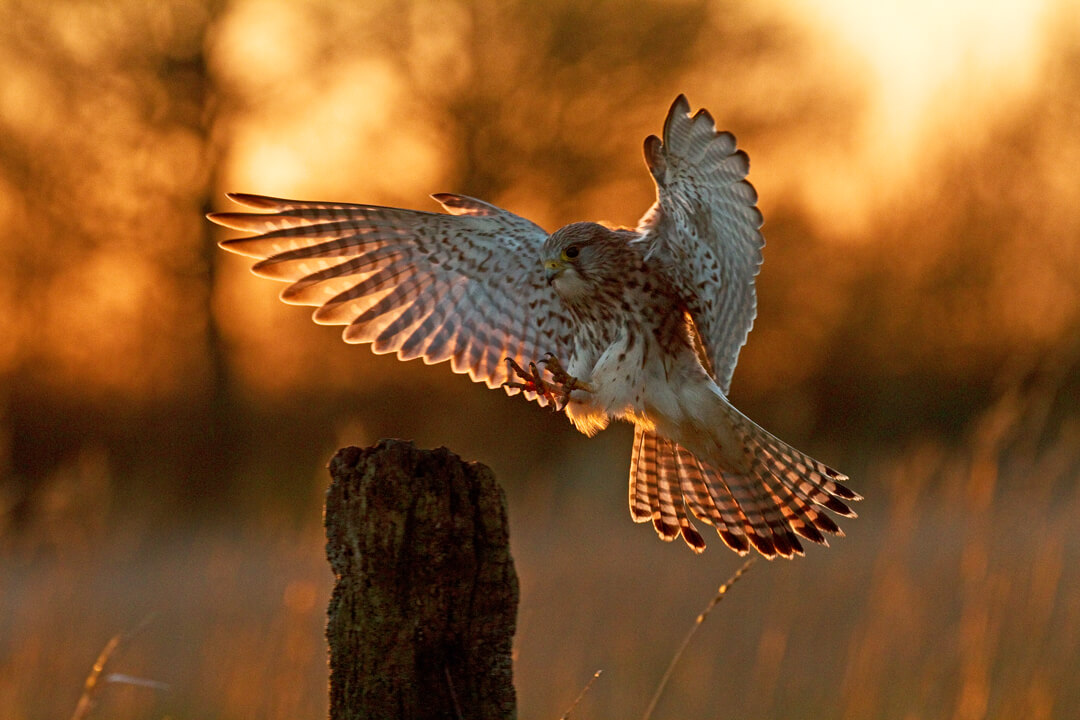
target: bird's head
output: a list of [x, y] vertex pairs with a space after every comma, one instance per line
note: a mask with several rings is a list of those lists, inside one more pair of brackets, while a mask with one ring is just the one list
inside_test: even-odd
[[626, 238], [620, 233], [593, 222], [580, 222], [565, 226], [550, 235], [544, 243], [541, 255], [545, 276], [548, 282], [564, 300], [573, 301], [594, 297], [600, 286], [618, 278], [620, 268], [626, 265], [621, 256], [629, 251]]

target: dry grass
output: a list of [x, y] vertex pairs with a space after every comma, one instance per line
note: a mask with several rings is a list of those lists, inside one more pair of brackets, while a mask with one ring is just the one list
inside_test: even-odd
[[[973, 427], [965, 444], [951, 449], [930, 440], [866, 457], [856, 477], [869, 477], [860, 520], [844, 524], [849, 537], [796, 562], [759, 563], [688, 647], [653, 718], [811, 717], [818, 718], [1067, 718], [1080, 703], [1080, 502], [1080, 424], [1070, 419], [1046, 437], [1039, 420], [1045, 392], [1003, 393], [1002, 400]], [[317, 718], [327, 713], [323, 617], [331, 582], [315, 507], [307, 527], [240, 518], [236, 526], [192, 528], [188, 535], [164, 538], [112, 526], [72, 531], [73, 542], [35, 553], [10, 547], [0, 562], [0, 704], [8, 720], [71, 716], [88, 669], [108, 639], [154, 611], [157, 619], [110, 660], [110, 671], [167, 682], [169, 693], [117, 683], [96, 688], [94, 718]], [[515, 659], [521, 718], [558, 718], [598, 667], [605, 673], [574, 710], [575, 718], [640, 717], [687, 627], [741, 560], [717, 547], [700, 557], [661, 542], [625, 517], [620, 476], [623, 461], [602, 457], [564, 461], [566, 484], [557, 491], [509, 479], [513, 543], [523, 594]]]
[[[912, 62], [893, 63], [939, 95], [905, 144], [875, 119], [877, 100], [916, 86], [880, 79], [818, 13], [784, 19], [800, 3], [726, 4], [721, 24], [715, 3], [529, 3], [342, 3], [108, 1], [103, 3], [0, 3], [0, 188], [6, 243], [0, 264], [0, 689], [0, 720], [71, 717], [101, 648], [154, 612], [156, 622], [106, 656], [110, 672], [167, 683], [169, 692], [94, 677], [89, 718], [318, 718], [327, 714], [323, 613], [331, 585], [319, 522], [316, 446], [399, 434], [491, 463], [509, 492], [513, 547], [523, 589], [516, 654], [522, 718], [557, 719], [599, 667], [604, 674], [574, 708], [574, 718], [640, 717], [688, 625], [741, 562], [718, 543], [700, 557], [629, 522], [624, 491], [630, 444], [625, 426], [588, 441], [536, 410], [484, 391], [445, 371], [349, 348], [214, 248], [201, 206], [231, 189], [423, 207], [425, 193], [446, 188], [485, 197], [550, 227], [591, 216], [632, 224], [653, 197], [638, 149], [678, 90], [709, 106], [751, 154], [770, 245], [758, 288], [760, 319], [740, 362], [736, 389], [756, 403], [740, 406], [771, 429], [831, 427], [834, 449], [796, 443], [851, 474], [866, 499], [843, 539], [796, 562], [759, 563], [688, 645], [653, 718], [1074, 718], [1080, 697], [1080, 413], [1057, 395], [1067, 373], [1076, 393], [1079, 350], [1057, 348], [1080, 334], [1080, 208], [1076, 2], [1046, 2], [1027, 60], [1030, 88], [1011, 87], [996, 67], [1009, 49], [988, 43], [995, 69], [928, 64], [926, 49], [967, 57], [966, 42], [910, 49]], [[957, 439], [937, 437], [966, 420], [1007, 358], [1057, 354], [1060, 363], [1004, 379], [998, 403]], [[153, 518], [213, 505], [231, 516], [164, 531]], [[26, 490], [38, 515], [17, 537], [7, 524]], [[252, 509], [294, 494], [302, 513]], [[923, 439], [886, 444], [934, 421]], [[880, 161], [866, 139], [883, 139]]]
[[155, 620], [109, 659], [109, 671], [168, 683], [168, 693], [124, 683], [100, 684], [95, 693], [96, 708], [90, 718], [188, 718], [279, 718], [326, 717], [325, 649], [321, 634], [331, 575], [320, 560], [321, 538], [316, 528], [302, 532], [266, 528], [233, 534], [211, 529], [193, 531], [191, 536], [101, 545], [51, 557], [5, 557], [0, 602], [1, 623], [0, 705], [7, 720], [71, 716], [90, 666], [109, 637], [136, 625], [149, 611], [157, 611]]

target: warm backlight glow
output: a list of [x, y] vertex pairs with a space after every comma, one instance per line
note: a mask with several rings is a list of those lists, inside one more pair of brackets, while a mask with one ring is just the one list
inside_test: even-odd
[[[634, 2], [502, 0], [107, 0], [0, 4], [0, 720], [70, 717], [94, 658], [117, 632], [127, 637], [98, 686], [92, 718], [231, 717], [288, 720], [328, 715], [324, 611], [331, 588], [320, 515], [333, 448], [401, 436], [489, 464], [505, 489], [522, 598], [513, 661], [522, 718], [559, 718], [599, 667], [605, 671], [572, 714], [585, 718], [640, 716], [688, 625], [739, 561], [717, 546], [700, 558], [631, 523], [625, 499], [631, 429], [622, 424], [586, 441], [561, 418], [436, 366], [404, 362], [341, 342], [341, 328], [312, 324], [311, 309], [280, 303], [282, 285], [251, 274], [251, 262], [215, 246], [238, 233], [211, 226], [205, 212], [236, 209], [226, 191], [438, 210], [428, 192], [476, 195], [551, 228], [582, 219], [633, 225], [654, 197], [641, 146], [680, 91], [734, 134], [750, 158], [768, 245], [757, 285], [758, 315], [731, 385], [736, 404], [767, 429], [845, 471], [867, 499], [844, 539], [800, 561], [756, 569], [714, 611], [677, 666], [655, 717], [1074, 718], [1080, 689], [1080, 181], [1080, 0], [645, 0]], [[105, 680], [112, 672], [169, 684], [169, 693]]]
[[[829, 178], [816, 171], [818, 193], [809, 188], [812, 204], [832, 221], [849, 223], [852, 230], [862, 229], [875, 202], [920, 181], [931, 160], [960, 147], [973, 147], [983, 140], [994, 121], [1004, 116], [1033, 88], [1042, 59], [1041, 49], [1053, 0], [977, 0], [889, 2], [862, 2], [858, 0], [813, 0], [791, 6], [818, 33], [822, 46], [835, 45], [840, 52], [849, 52], [855, 78], [864, 84], [867, 100], [854, 142], [855, 153], [829, 159], [839, 172]], [[857, 211], [836, 218], [835, 209], [838, 203]]]

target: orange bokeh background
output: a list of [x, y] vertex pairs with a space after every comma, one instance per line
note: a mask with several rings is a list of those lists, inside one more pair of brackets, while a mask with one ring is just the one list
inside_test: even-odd
[[507, 489], [524, 594], [517, 658], [522, 717], [557, 717], [602, 662], [612, 667], [578, 710], [594, 718], [639, 712], [674, 643], [737, 559], [715, 546], [699, 562], [628, 521], [623, 494], [630, 447], [625, 426], [587, 442], [559, 418], [448, 372], [347, 346], [215, 244], [225, 236], [202, 219], [230, 191], [436, 209], [428, 193], [447, 191], [482, 197], [550, 228], [585, 218], [632, 226], [653, 200], [640, 149], [679, 92], [708, 109], [750, 155], [767, 237], [757, 321], [734, 378], [732, 398], [765, 427], [851, 475], [868, 506], [837, 546], [794, 563], [759, 566], [716, 613], [732, 617], [669, 692], [668, 715], [901, 717], [1063, 717], [1080, 703], [1080, 684], [1063, 670], [1080, 662], [1080, 604], [1076, 599], [1080, 448], [1080, 14], [1070, 0], [881, 4], [839, 0], [570, 2], [253, 0], [56, 2], [0, 2], [0, 492], [0, 703], [14, 720], [70, 712], [93, 658], [109, 636], [154, 611], [158, 617], [124, 662], [172, 685], [169, 693], [119, 687], [102, 699], [113, 716], [299, 717], [326, 713], [319, 616], [330, 582], [320, 555], [319, 516], [325, 462], [336, 447], [401, 435], [490, 464]]

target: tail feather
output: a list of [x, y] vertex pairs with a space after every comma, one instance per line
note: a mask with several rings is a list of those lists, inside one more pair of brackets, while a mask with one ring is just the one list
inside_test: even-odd
[[658, 500], [653, 501], [657, 494], [651, 489], [657, 486], [656, 471], [656, 452], [655, 448], [656, 434], [643, 432], [640, 427], [636, 426], [631, 458], [630, 481], [630, 509], [633, 522], [642, 523], [652, 520], [653, 506], [658, 506]]
[[675, 442], [637, 426], [631, 462], [630, 489], [631, 514], [636, 522], [651, 521], [660, 537], [668, 541], [680, 536], [696, 552], [701, 552], [706, 544], [691, 521], [691, 516], [714, 527], [726, 546], [743, 555], [752, 547], [766, 557], [803, 555], [804, 551], [800, 538], [828, 546], [826, 535], [843, 536], [842, 530], [822, 508], [850, 518], [856, 516], [847, 504], [862, 497], [842, 484], [848, 477], [798, 451], [760, 428], [725, 402], [733, 430], [742, 441], [744, 461], [740, 470], [716, 469]]
[[745, 475], [721, 471], [720, 476], [734, 498], [748, 519], [747, 535], [750, 541], [761, 554], [767, 557], [781, 556], [790, 557], [796, 552], [795, 547], [801, 552], [801, 547], [791, 532], [778, 504], [771, 499], [757, 481]]
[[667, 542], [681, 536], [696, 553], [705, 550], [705, 542], [687, 514], [683, 496], [682, 475], [674, 449], [675, 445], [651, 432], [647, 433], [637, 429], [631, 459], [630, 505], [632, 517], [637, 522], [651, 522], [659, 536]]
[[793, 493], [781, 483], [777, 482], [775, 478], [767, 469], [764, 464], [759, 461], [752, 466], [752, 475], [768, 492], [772, 501], [779, 507], [789, 527], [798, 535], [808, 540], [824, 545], [828, 544], [817, 525], [821, 516], [804, 500]]
[[768, 433], [740, 413], [740, 429], [746, 434], [750, 453], [765, 464], [770, 474], [794, 494], [805, 501], [828, 508], [840, 515], [853, 518], [857, 516], [843, 500], [856, 501], [863, 499], [859, 495], [840, 483], [847, 480], [847, 476], [813, 459]]
[[678, 495], [679, 491], [678, 479], [675, 475], [673, 459], [670, 454], [669, 441], [662, 438], [657, 438], [656, 470], [657, 468], [656, 496], [658, 503], [658, 511], [653, 511], [652, 518], [654, 528], [660, 537], [667, 542], [681, 535], [680, 515], [684, 514], [682, 510], [683, 503]]
[[666, 499], [671, 510], [665, 511], [669, 516], [672, 509], [678, 525], [678, 532], [671, 536], [671, 540], [681, 535], [689, 547], [697, 553], [703, 552], [705, 548], [704, 540], [689, 518], [682, 488], [682, 480], [679, 474], [677, 455], [675, 451], [676, 444], [664, 438], [659, 438], [659, 464], [660, 494], [662, 509]]
[[673, 444], [683, 495], [693, 515], [714, 527], [725, 544], [740, 555], [745, 555], [750, 548], [743, 528], [748, 521], [724, 484], [714, 471], [705, 467], [688, 451], [677, 444]]

